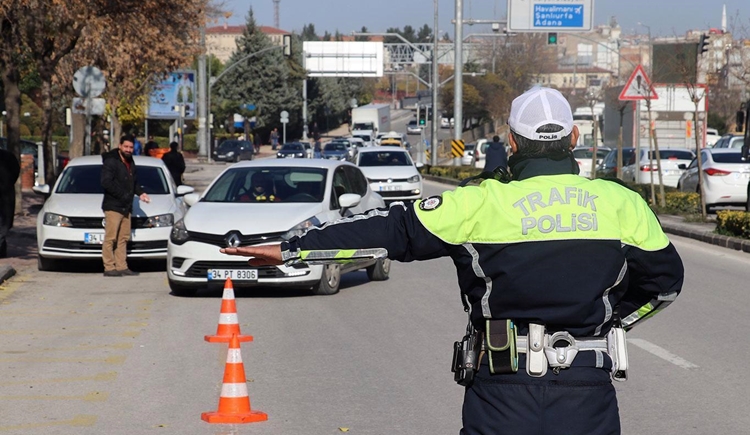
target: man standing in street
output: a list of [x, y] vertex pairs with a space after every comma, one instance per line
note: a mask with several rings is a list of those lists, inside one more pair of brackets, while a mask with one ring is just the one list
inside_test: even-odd
[[170, 145], [170, 151], [161, 156], [163, 161], [170, 173], [174, 181], [177, 186], [183, 184], [182, 178], [186, 168], [184, 157], [178, 150], [178, 143], [173, 141]]
[[278, 129], [274, 128], [271, 133], [270, 136], [272, 148], [272, 150], [276, 150], [278, 148], [279, 142], [279, 136]]
[[7, 243], [6, 239], [10, 230], [13, 226], [15, 207], [15, 185], [20, 173], [20, 165], [19, 161], [14, 154], [6, 150], [0, 149], [0, 258], [7, 258]]
[[321, 146], [321, 135], [316, 121], [311, 129], [312, 135], [314, 142], [314, 158], [321, 158], [322, 147]]
[[[554, 434], [619, 435], [621, 431], [616, 393], [612, 380], [625, 381], [628, 367], [625, 333], [667, 308], [681, 293], [685, 270], [679, 255], [663, 231], [656, 216], [639, 194], [617, 183], [601, 179], [591, 180], [578, 176], [578, 166], [571, 151], [579, 135], [569, 104], [560, 91], [536, 86], [511, 102], [509, 142], [514, 153], [508, 162], [514, 179], [507, 181], [489, 179], [476, 186], [461, 187], [410, 204], [394, 203], [391, 207], [329, 222], [279, 244], [219, 249], [222, 253], [252, 257], [251, 266], [300, 263], [308, 259], [344, 262], [360, 255], [406, 262], [450, 256], [456, 268], [461, 297], [468, 319], [465, 337], [454, 345], [453, 380], [465, 387], [461, 435], [500, 434]], [[413, 306], [410, 315], [430, 315], [419, 306]], [[581, 274], [579, 264], [590, 264], [594, 258], [597, 264]]]
[[485, 170], [486, 171], [492, 172], [499, 167], [501, 167], [505, 170], [507, 170], [507, 161], [508, 159], [504, 143], [501, 142], [499, 136], [495, 135], [490, 142], [486, 151]]
[[134, 139], [133, 135], [125, 135], [120, 140], [120, 147], [102, 155], [103, 165], [101, 175], [101, 184], [104, 189], [104, 194], [102, 205], [105, 217], [105, 237], [102, 247], [102, 254], [105, 277], [134, 276], [139, 274], [127, 268], [127, 244], [130, 238], [131, 226], [131, 216], [134, 194], [142, 201], [149, 204], [150, 200], [148, 195], [137, 182], [136, 169], [133, 157]]

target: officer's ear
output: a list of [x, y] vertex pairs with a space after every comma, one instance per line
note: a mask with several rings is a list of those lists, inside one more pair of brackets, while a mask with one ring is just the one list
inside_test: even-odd
[[509, 142], [511, 149], [514, 154], [517, 152], [518, 147], [516, 142], [514, 138], [514, 136], [512, 132], [509, 132], [508, 137]]
[[571, 134], [571, 141], [570, 148], [571, 150], [575, 148], [580, 133], [577, 125], [573, 125], [573, 128]]

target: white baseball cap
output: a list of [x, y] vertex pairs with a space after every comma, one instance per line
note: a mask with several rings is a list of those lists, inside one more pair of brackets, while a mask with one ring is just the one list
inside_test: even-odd
[[[568, 102], [560, 92], [554, 89], [536, 86], [513, 100], [508, 124], [514, 132], [526, 138], [536, 141], [555, 141], [567, 136], [572, 132], [573, 126], [572, 110]], [[538, 133], [537, 128], [548, 124], [553, 124], [562, 127], [561, 131], [550, 133]]]

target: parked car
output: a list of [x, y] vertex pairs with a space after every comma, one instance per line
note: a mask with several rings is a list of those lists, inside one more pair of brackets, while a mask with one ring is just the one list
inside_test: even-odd
[[346, 160], [348, 159], [350, 155], [349, 149], [344, 142], [331, 141], [325, 144], [321, 152], [321, 156], [323, 159]]
[[744, 136], [742, 135], [729, 134], [723, 136], [714, 144], [713, 148], [724, 148], [741, 149], [744, 144]]
[[213, 152], [213, 158], [215, 161], [236, 162], [243, 160], [252, 160], [255, 151], [252, 143], [244, 140], [224, 140]]
[[[623, 180], [633, 182], [637, 184], [650, 184], [652, 172], [654, 183], [659, 183], [657, 167], [656, 153], [647, 149], [640, 149], [640, 156], [636, 157], [635, 153], [631, 157], [627, 164], [623, 168]], [[682, 148], [660, 149], [659, 154], [661, 160], [662, 180], [665, 186], [676, 187], [680, 178], [684, 172], [684, 168], [695, 156], [692, 150]]]
[[417, 169], [423, 165], [422, 163], [414, 163], [408, 151], [400, 148], [380, 146], [368, 148], [361, 150], [356, 159], [356, 164], [366, 176], [372, 190], [380, 194], [387, 202], [398, 201], [411, 201], [422, 198], [423, 193], [422, 178]]
[[277, 158], [307, 158], [307, 151], [302, 143], [287, 143], [282, 145], [280, 149], [277, 152]]
[[[597, 168], [597, 178], [617, 178], [617, 149], [615, 148], [606, 154], [602, 162]], [[622, 156], [623, 166], [626, 165], [635, 151], [635, 148], [631, 147], [622, 147]]]
[[[231, 277], [235, 288], [259, 286], [272, 287], [307, 288], [316, 294], [333, 294], [339, 291], [340, 274], [366, 268], [369, 279], [376, 280], [388, 279], [390, 260], [372, 258], [341, 265], [337, 264], [318, 265], [303, 264], [251, 267], [245, 259], [220, 253], [219, 248], [230, 246], [246, 246], [279, 242], [304, 233], [310, 228], [347, 216], [384, 206], [383, 198], [371, 190], [362, 171], [351, 163], [334, 160], [312, 159], [266, 159], [239, 163], [226, 169], [216, 177], [202, 195], [195, 194], [187, 195], [185, 201], [191, 206], [184, 218], [176, 222], [168, 246], [168, 282], [174, 295], [188, 295], [215, 283], [220, 286], [226, 277]], [[250, 184], [258, 173], [267, 183], [266, 189], [275, 195], [274, 202], [247, 202], [247, 193], [254, 187]]]
[[474, 159], [474, 151], [476, 147], [476, 143], [467, 143], [464, 148], [464, 152], [461, 158], [461, 164], [467, 166], [473, 165]]
[[[104, 192], [101, 183], [102, 156], [83, 156], [71, 160], [58, 178], [54, 186], [44, 185], [34, 187], [34, 192], [48, 196], [37, 216], [38, 270], [54, 270], [57, 259], [101, 259], [104, 236], [104, 213], [101, 207]], [[151, 199], [150, 203], [141, 202], [134, 196], [131, 222], [132, 232], [127, 248], [128, 258], [163, 259], [167, 256], [167, 242], [174, 222], [181, 219], [187, 210], [182, 196], [193, 192], [193, 188], [185, 185], [175, 186], [170, 173], [161, 159], [134, 155], [138, 181]]]
[[[590, 178], [592, 174], [592, 167], [593, 147], [577, 147], [573, 149], [573, 155], [579, 166], [579, 175]], [[605, 147], [598, 147], [597, 150], [596, 167], [600, 165], [612, 149]]]
[[407, 133], [410, 134], [420, 134], [422, 131], [422, 127], [417, 123], [419, 122], [415, 119], [408, 122], [407, 127]]
[[474, 149], [473, 160], [473, 166], [477, 168], [485, 168], [486, 152], [490, 143], [487, 139], [479, 139], [476, 144]]
[[447, 129], [455, 126], [455, 121], [453, 117], [449, 118], [445, 117], [442, 117], [440, 123], [440, 127], [444, 129]]
[[708, 147], [713, 147], [715, 144], [721, 137], [719, 134], [717, 129], [711, 128], [707, 128], [706, 131], [706, 139], [705, 146]]
[[[748, 207], [748, 185], [750, 181], [750, 163], [741, 159], [741, 150], [732, 148], [709, 148], [701, 150], [701, 160], [702, 164], [706, 209], [719, 205], [739, 205]], [[680, 177], [677, 187], [681, 192], [699, 192], [699, 180], [697, 159], [693, 159], [685, 168], [684, 174]]]

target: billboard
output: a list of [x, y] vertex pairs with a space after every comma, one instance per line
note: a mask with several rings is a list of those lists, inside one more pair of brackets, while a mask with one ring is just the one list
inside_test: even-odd
[[159, 82], [153, 86], [152, 91], [149, 97], [147, 117], [151, 119], [177, 119], [179, 115], [175, 108], [177, 105], [185, 105], [185, 114], [184, 119], [196, 119], [196, 72], [193, 70], [182, 70], [165, 74]]
[[382, 42], [348, 41], [303, 41], [304, 65], [310, 77], [382, 77], [384, 68], [384, 47]]

